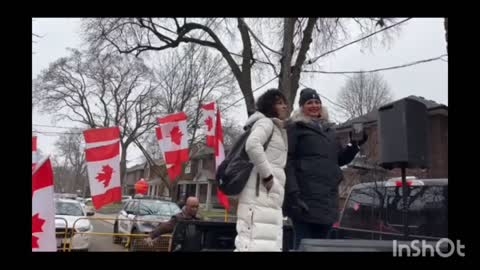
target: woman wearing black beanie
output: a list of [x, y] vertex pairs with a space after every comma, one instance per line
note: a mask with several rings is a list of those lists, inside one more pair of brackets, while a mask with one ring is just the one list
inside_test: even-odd
[[351, 162], [359, 150], [359, 146], [367, 140], [366, 133], [360, 142], [353, 141], [344, 148], [337, 142], [335, 130], [332, 123], [328, 121], [328, 114], [317, 92], [310, 88], [305, 88], [300, 93], [299, 103], [300, 108], [293, 113], [287, 127], [288, 143], [288, 156], [286, 170], [287, 180], [285, 190], [284, 212], [292, 219], [295, 232], [295, 246], [297, 250], [303, 238], [325, 238], [338, 217], [338, 184], [343, 175], [340, 167]]

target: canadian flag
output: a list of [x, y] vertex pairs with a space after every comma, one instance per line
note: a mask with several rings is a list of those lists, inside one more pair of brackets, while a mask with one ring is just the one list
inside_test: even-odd
[[[181, 175], [181, 171], [182, 167], [180, 163], [180, 165], [170, 164], [166, 164], [167, 170], [169, 177], [171, 180], [172, 181], [177, 177]], [[165, 153], [162, 148], [163, 139], [160, 127], [156, 127], [156, 134], [157, 138], [163, 158], [164, 162], [166, 160], [165, 157]]]
[[32, 171], [33, 171], [38, 160], [37, 149], [37, 138], [36, 136], [32, 136]]
[[160, 128], [156, 130], [157, 137], [162, 151], [167, 168], [170, 180], [174, 181], [177, 177], [181, 175], [182, 164], [189, 161], [188, 137], [187, 128], [187, 117], [185, 113], [181, 112], [176, 114], [169, 115], [163, 118], [159, 118], [158, 121]]
[[55, 231], [55, 216], [54, 193], [54, 178], [51, 163], [48, 156], [37, 163], [37, 165], [32, 172], [32, 251], [57, 251]]
[[120, 129], [117, 127], [111, 127], [109, 128], [102, 128], [85, 130], [84, 132], [84, 136], [86, 144], [86, 149], [101, 146], [109, 145], [119, 141], [120, 139]]
[[[222, 128], [220, 111], [221, 110], [217, 109], [216, 123], [215, 136], [215, 156], [216, 170], [218, 167], [225, 158], [224, 145], [223, 132], [223, 128]], [[226, 196], [217, 186], [217, 196], [219, 200], [219, 202], [223, 205], [225, 209], [229, 210], [230, 206], [228, 196]]]
[[202, 117], [201, 122], [205, 123], [207, 140], [206, 146], [214, 148], [215, 146], [215, 134], [216, 130], [215, 111], [215, 102], [214, 102], [201, 106], [202, 112]]
[[99, 209], [106, 205], [116, 202], [120, 202], [122, 198], [120, 179], [120, 152], [119, 131], [118, 127], [110, 128], [92, 129], [84, 131], [84, 135], [87, 146], [85, 150], [91, 195], [92, 195], [92, 202], [95, 208]]

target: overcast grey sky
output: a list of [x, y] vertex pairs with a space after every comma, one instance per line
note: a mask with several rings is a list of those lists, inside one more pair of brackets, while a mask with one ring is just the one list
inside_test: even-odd
[[[321, 60], [322, 71], [344, 71], [376, 69], [404, 64], [424, 59], [436, 57], [446, 53], [445, 33], [443, 23], [443, 18], [415, 18], [404, 24], [401, 34], [388, 49], [379, 45], [372, 50], [366, 50], [362, 52], [360, 46], [356, 44], [345, 48], [332, 55]], [[380, 72], [391, 87], [395, 100], [411, 95], [417, 95], [443, 104], [448, 105], [448, 63], [443, 61], [434, 61], [405, 68]], [[32, 57], [32, 78], [36, 78], [40, 71], [48, 67], [50, 63], [61, 57], [69, 55], [66, 48], [79, 48], [82, 42], [79, 35], [80, 25], [80, 19], [70, 18], [36, 18], [32, 23], [33, 32], [43, 37], [39, 39], [33, 38], [38, 42], [32, 44], [34, 53]], [[302, 83], [319, 91], [319, 93], [335, 101], [339, 91], [348, 77], [342, 75], [324, 74], [315, 74], [310, 76], [302, 75]], [[67, 131], [64, 129], [37, 126], [38, 125], [65, 126], [69, 127], [77, 125], [73, 122], [65, 121], [54, 123], [50, 115], [43, 115], [34, 110], [32, 115], [33, 123], [32, 130], [43, 131]], [[59, 136], [38, 133], [38, 147], [43, 153], [55, 155], [54, 143]], [[128, 153], [126, 160], [130, 160], [129, 165], [141, 162], [141, 152], [137, 149], [132, 148]], [[247, 117], [243, 100], [235, 115], [239, 123], [244, 123]], [[276, 87], [279, 83], [275, 80], [254, 94], [257, 96], [270, 87]], [[325, 100], [324, 103], [332, 110], [337, 108]], [[260, 85], [253, 85], [254, 89]]]

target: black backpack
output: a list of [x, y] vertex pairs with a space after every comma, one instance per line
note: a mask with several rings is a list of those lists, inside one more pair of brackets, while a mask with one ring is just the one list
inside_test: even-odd
[[[246, 127], [246, 131], [236, 140], [227, 156], [217, 169], [216, 176], [216, 181], [219, 189], [225, 194], [230, 196], [237, 195], [244, 189], [254, 165], [250, 160], [245, 150], [245, 144], [251, 132], [252, 127], [251, 125]], [[272, 132], [264, 146], [264, 150], [266, 150], [273, 135], [273, 129]]]

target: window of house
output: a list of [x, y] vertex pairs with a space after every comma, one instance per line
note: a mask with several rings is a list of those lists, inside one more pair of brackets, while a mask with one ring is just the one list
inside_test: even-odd
[[191, 161], [187, 162], [185, 169], [185, 174], [190, 174], [191, 172], [191, 162], [189, 162]]
[[202, 203], [206, 203], [208, 190], [208, 184], [200, 184], [199, 187], [199, 202]]
[[196, 196], [196, 185], [194, 184], [186, 184], [186, 197], [184, 198], [187, 198], [191, 196]]
[[212, 185], [211, 192], [211, 207], [215, 209], [223, 209], [223, 207], [221, 203], [219, 202], [217, 194], [217, 184], [214, 182], [212, 182], [211, 185]]

